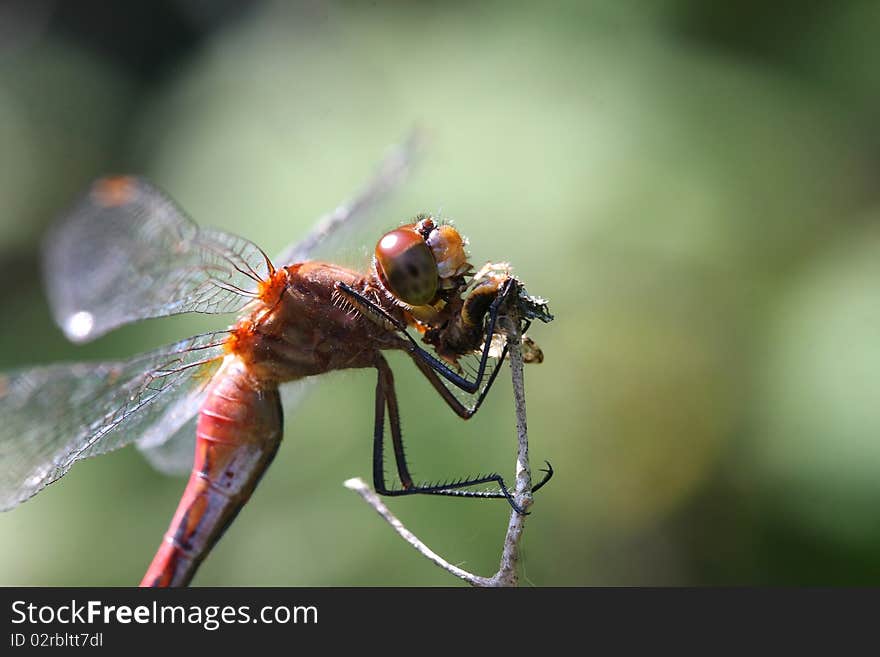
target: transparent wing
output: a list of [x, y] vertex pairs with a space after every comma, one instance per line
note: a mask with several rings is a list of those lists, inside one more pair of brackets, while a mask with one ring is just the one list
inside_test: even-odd
[[153, 467], [164, 474], [175, 475], [188, 473], [191, 469], [194, 455], [197, 414], [205, 395], [204, 389], [196, 388], [186, 395], [178, 398], [167, 407], [151, 426], [147, 428], [137, 441], [137, 447]]
[[[168, 475], [184, 475], [191, 472], [195, 448], [196, 416], [200, 403], [204, 395], [202, 390], [194, 390], [191, 394], [172, 405], [153, 427], [149, 428], [138, 441], [138, 447], [152, 466], [159, 471]], [[284, 384], [281, 388], [281, 399], [285, 414], [292, 413], [304, 397], [306, 392], [311, 386], [314, 379], [310, 378]]]
[[397, 188], [401, 185], [413, 167], [424, 142], [424, 137], [420, 131], [414, 130], [406, 141], [392, 148], [388, 154], [381, 162], [376, 172], [363, 188], [350, 199], [319, 219], [305, 238], [288, 246], [273, 261], [281, 266], [314, 258], [319, 248], [328, 253], [333, 247], [332, 238], [338, 235], [343, 228], [348, 230], [367, 216]]
[[169, 435], [166, 440], [152, 444], [138, 441], [138, 448], [153, 468], [162, 473], [171, 476], [178, 476], [188, 474], [192, 469], [195, 447], [195, 437], [197, 421], [196, 410], [190, 418], [175, 431]]
[[49, 301], [56, 321], [71, 341], [79, 342], [89, 341], [119, 326], [137, 320], [189, 312], [221, 313], [238, 311], [256, 296], [259, 285], [269, 274], [269, 263], [262, 251], [249, 241], [220, 231], [198, 227], [166, 195], [140, 178], [124, 176], [99, 179], [48, 234], [44, 250], [44, 273]]
[[192, 337], [173, 345], [120, 362], [54, 365], [10, 372], [0, 375], [0, 510], [6, 510], [22, 502], [65, 474], [76, 461], [127, 445], [163, 420], [179, 394], [205, 385], [222, 359], [226, 331]]

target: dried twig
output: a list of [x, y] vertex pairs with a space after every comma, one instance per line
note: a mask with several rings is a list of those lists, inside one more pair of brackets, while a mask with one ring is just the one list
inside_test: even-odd
[[492, 586], [492, 579], [475, 575], [451, 564], [434, 552], [423, 542], [404, 526], [402, 522], [394, 516], [376, 493], [360, 478], [352, 478], [344, 482], [345, 486], [361, 495], [364, 500], [397, 531], [399, 535], [422, 555], [443, 569], [475, 586]]
[[[352, 478], [343, 483], [346, 487], [358, 493], [380, 515], [416, 550], [435, 564], [474, 586], [487, 587], [516, 586], [518, 582], [517, 566], [519, 555], [519, 544], [522, 537], [526, 516], [512, 510], [505, 537], [498, 571], [490, 577], [479, 576], [451, 564], [434, 552], [423, 542], [405, 527], [390, 511], [375, 492], [361, 478]], [[508, 349], [514, 393], [518, 446], [514, 499], [522, 509], [526, 509], [532, 504], [531, 485], [531, 474], [528, 455], [528, 443], [519, 312], [516, 303], [507, 305], [504, 316], [500, 317], [509, 345]]]

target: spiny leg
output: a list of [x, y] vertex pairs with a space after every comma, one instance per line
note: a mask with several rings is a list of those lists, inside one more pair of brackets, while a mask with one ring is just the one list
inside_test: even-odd
[[[377, 359], [376, 365], [378, 372], [375, 411], [373, 472], [375, 489], [381, 494], [389, 496], [398, 496], [416, 494], [429, 494], [478, 498], [505, 498], [516, 512], [522, 514], [527, 513], [514, 500], [501, 476], [496, 473], [449, 482], [420, 485], [414, 485], [406, 463], [400, 427], [399, 411], [390, 368], [381, 354]], [[386, 406], [389, 414], [389, 419], [398, 472], [403, 488], [399, 489], [391, 489], [386, 485], [384, 470], [384, 417]], [[468, 487], [487, 483], [495, 483], [501, 491], [474, 491], [460, 490]], [[533, 490], [539, 489], [554, 473], [548, 464], [547, 474]], [[437, 379], [437, 384], [443, 387], [442, 383]]]
[[385, 494], [391, 494], [384, 481], [384, 412], [387, 405], [393, 446], [398, 475], [404, 489], [413, 489], [414, 485], [408, 467], [405, 456], [400, 425], [399, 409], [395, 390], [392, 370], [383, 356], [379, 355], [376, 363], [378, 374], [376, 398], [376, 408], [374, 438], [374, 484], [378, 492]]
[[[479, 409], [501, 367], [496, 368], [493, 372], [488, 383], [481, 393], [474, 405], [470, 407], [461, 402], [443, 383], [434, 370], [426, 363], [414, 355], [410, 354], [415, 364], [425, 377], [451, 409], [462, 419], [467, 420], [474, 416]], [[535, 492], [545, 485], [555, 473], [549, 461], [545, 461], [547, 468], [540, 471], [546, 474], [531, 490]], [[507, 497], [501, 493], [482, 494], [477, 492], [480, 497]], [[441, 494], [451, 494], [449, 493], [437, 493]]]

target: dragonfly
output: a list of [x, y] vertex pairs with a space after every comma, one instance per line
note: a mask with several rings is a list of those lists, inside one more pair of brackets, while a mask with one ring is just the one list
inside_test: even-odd
[[[168, 529], [140, 586], [185, 586], [243, 507], [277, 453], [283, 435], [280, 384], [305, 381], [334, 370], [373, 367], [377, 373], [373, 435], [373, 480], [378, 493], [391, 496], [419, 494], [506, 499], [516, 512], [523, 513], [499, 473], [432, 483], [416, 483], [407, 466], [393, 373], [382, 352], [403, 350], [454, 413], [465, 420], [475, 415], [498, 374], [508, 348], [498, 321], [505, 308], [516, 306], [523, 335], [533, 319], [552, 320], [544, 300], [529, 296], [506, 263], [488, 264], [477, 272], [469, 261], [465, 240], [453, 225], [424, 214], [381, 235], [366, 272], [309, 258], [329, 237], [363, 217], [402, 180], [411, 165], [415, 146], [408, 142], [391, 152], [361, 193], [320, 220], [307, 236], [272, 259], [249, 240], [196, 224], [166, 194], [140, 176], [100, 177], [49, 232], [44, 255], [47, 295], [55, 320], [71, 341], [83, 344], [131, 322], [185, 313], [239, 313], [228, 329], [200, 334], [123, 361], [47, 365], [0, 373], [0, 510], [14, 508], [63, 476], [76, 462], [135, 443], [163, 471], [190, 468], [190, 476]], [[400, 485], [387, 483], [384, 471], [387, 426]], [[542, 361], [540, 348], [523, 336], [525, 362]], [[533, 490], [539, 490], [554, 473], [549, 464]]]

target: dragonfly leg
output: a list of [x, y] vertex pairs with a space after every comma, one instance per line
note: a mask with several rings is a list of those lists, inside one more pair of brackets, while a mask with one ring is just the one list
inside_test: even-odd
[[467, 420], [476, 414], [492, 386], [501, 368], [497, 366], [492, 373], [486, 385], [480, 392], [472, 406], [468, 406], [460, 400], [445, 386], [436, 372], [431, 365], [414, 353], [410, 352], [413, 362], [451, 409], [461, 418]]
[[378, 378], [377, 383], [374, 436], [374, 485], [378, 493], [388, 495], [395, 494], [385, 485], [384, 474], [384, 416], [386, 405], [388, 410], [390, 428], [398, 475], [404, 490], [409, 490], [415, 487], [409, 471], [405, 456], [400, 425], [399, 410], [394, 384], [392, 371], [385, 358], [379, 355], [377, 362]]
[[[484, 343], [477, 371], [473, 381], [462, 376], [418, 344], [409, 333], [405, 324], [388, 313], [374, 302], [348, 285], [340, 282], [336, 284], [337, 291], [344, 296], [361, 312], [375, 322], [386, 325], [400, 333], [409, 343], [408, 351], [414, 358], [418, 358], [441, 376], [463, 391], [472, 394], [479, 392], [484, 376], [491, 350], [491, 342], [494, 334], [499, 312], [504, 302], [515, 289], [513, 279], [507, 279], [500, 287], [497, 295], [488, 308]], [[525, 332], [531, 324], [524, 319], [521, 332]], [[506, 343], [499, 360], [503, 362], [508, 348]], [[492, 373], [490, 381], [494, 382], [498, 367]], [[485, 396], [491, 383], [481, 395]]]
[[[391, 370], [383, 356], [379, 355], [376, 365], [378, 372], [375, 411], [373, 468], [374, 486], [378, 493], [389, 496], [398, 496], [416, 494], [426, 494], [493, 499], [504, 498], [518, 514], [526, 514], [525, 510], [516, 503], [501, 475], [494, 473], [446, 482], [415, 485], [407, 467], [400, 426], [399, 411]], [[402, 485], [402, 489], [392, 489], [385, 483], [384, 460], [384, 428], [386, 407], [388, 411], [392, 440], [399, 477]], [[433, 371], [429, 369], [429, 380], [449, 395], [444, 397], [448, 404], [462, 417], [466, 419], [474, 414], [451, 395]], [[463, 489], [468, 487], [493, 482], [499, 487], [500, 491], [472, 491]], [[548, 462], [544, 477], [531, 491], [538, 491], [553, 475], [552, 468]]]

